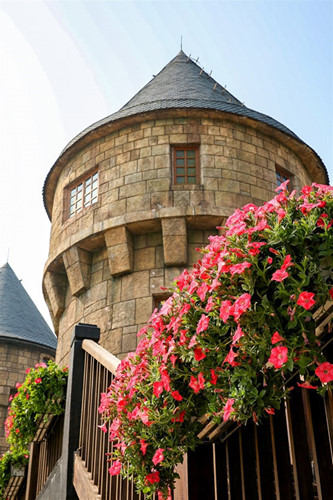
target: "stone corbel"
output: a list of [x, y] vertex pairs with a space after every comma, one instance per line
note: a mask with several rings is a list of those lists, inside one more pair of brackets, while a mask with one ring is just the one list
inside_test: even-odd
[[53, 317], [57, 320], [60, 318], [65, 308], [65, 300], [67, 287], [68, 283], [67, 282], [66, 275], [64, 274], [51, 271], [47, 271], [44, 277], [44, 289], [47, 295], [50, 306], [52, 311]]
[[133, 243], [133, 237], [131, 232], [124, 226], [120, 226], [120, 227], [108, 229], [104, 235], [107, 248], [107, 252], [110, 271], [112, 276], [117, 276], [129, 273], [133, 271], [133, 262], [134, 258]]
[[184, 217], [178, 217], [174, 218], [168, 218], [162, 219], [162, 228], [163, 244], [164, 260], [165, 266], [185, 266], [187, 262], [187, 232], [186, 221]]
[[91, 253], [76, 246], [73, 246], [64, 252], [62, 256], [71, 292], [73, 296], [78, 296], [89, 289], [91, 276]]

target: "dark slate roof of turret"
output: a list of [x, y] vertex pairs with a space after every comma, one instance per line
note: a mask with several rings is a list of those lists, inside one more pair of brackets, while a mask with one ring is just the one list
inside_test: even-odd
[[117, 112], [93, 124], [84, 130], [66, 146], [65, 151], [82, 136], [101, 126], [119, 119], [146, 112], [165, 109], [180, 108], [193, 108], [218, 110], [254, 119], [269, 125], [299, 140], [298, 136], [285, 126], [276, 120], [266, 115], [248, 108], [217, 82], [202, 69], [189, 57], [181, 50], [160, 72]]
[[57, 341], [56, 337], [51, 330], [17, 277], [8, 263], [0, 268], [0, 337], [6, 337], [30, 342], [51, 348], [56, 350]]

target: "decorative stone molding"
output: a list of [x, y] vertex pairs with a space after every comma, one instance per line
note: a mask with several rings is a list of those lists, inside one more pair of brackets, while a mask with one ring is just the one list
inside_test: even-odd
[[168, 218], [162, 219], [163, 248], [164, 256], [164, 262], [166, 266], [179, 266], [186, 265], [187, 261], [187, 235], [186, 218]]
[[128, 273], [133, 272], [133, 254], [134, 256], [133, 247], [133, 240], [132, 233], [124, 226], [113, 228], [106, 231], [104, 235], [106, 244], [110, 271], [112, 276], [117, 276]]
[[63, 260], [65, 267], [70, 288], [73, 296], [78, 296], [84, 291], [89, 289], [90, 284], [91, 270], [91, 254], [87, 251], [80, 248], [76, 246], [73, 246], [63, 253]]

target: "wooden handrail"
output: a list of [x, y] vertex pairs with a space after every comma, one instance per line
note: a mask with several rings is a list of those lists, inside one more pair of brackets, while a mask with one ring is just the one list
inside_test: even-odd
[[85, 339], [82, 344], [82, 348], [87, 352], [103, 366], [108, 370], [114, 375], [116, 375], [116, 372], [121, 360], [93, 341]]

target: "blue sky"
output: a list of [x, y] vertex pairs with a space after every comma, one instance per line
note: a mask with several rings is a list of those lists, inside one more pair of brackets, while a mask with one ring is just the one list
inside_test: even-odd
[[0, 0], [0, 127], [2, 196], [0, 200], [0, 265], [6, 262], [9, 248], [9, 262], [42, 312], [47, 317], [41, 293], [42, 270], [47, 257], [50, 225], [43, 208], [41, 192], [46, 175], [63, 148], [75, 135], [92, 123], [114, 112], [124, 104], [178, 53], [182, 36], [183, 50], [196, 59], [201, 66], [247, 106], [273, 117], [288, 127], [315, 150], [324, 161], [333, 181], [333, 2], [316, 0], [263, 1], [194, 1], [117, 1], [99, 0], [84, 2], [74, 0], [60, 1]]

